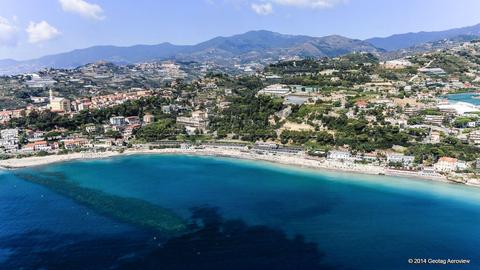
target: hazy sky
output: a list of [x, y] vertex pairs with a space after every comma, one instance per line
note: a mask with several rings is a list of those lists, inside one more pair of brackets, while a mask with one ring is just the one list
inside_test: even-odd
[[176, 44], [194, 44], [219, 35], [225, 36], [262, 29], [288, 34], [304, 34], [314, 36], [337, 34], [361, 39], [407, 32], [441, 30], [480, 23], [480, 0], [0, 0], [0, 58], [27, 59], [60, 52], [97, 45], [117, 45], [154, 44], [167, 41]]

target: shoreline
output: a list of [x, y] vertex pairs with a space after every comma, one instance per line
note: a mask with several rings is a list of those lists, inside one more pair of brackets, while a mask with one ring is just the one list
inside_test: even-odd
[[284, 165], [296, 168], [301, 168], [312, 169], [318, 171], [324, 171], [370, 175], [409, 178], [409, 179], [453, 184], [479, 187], [480, 183], [462, 183], [450, 180], [444, 176], [419, 175], [406, 171], [391, 170], [381, 166], [352, 164], [335, 161], [323, 160], [303, 155], [299, 156], [285, 155], [270, 155], [266, 154], [262, 155], [237, 149], [210, 148], [194, 149], [164, 148], [166, 149], [128, 149], [122, 153], [113, 151], [105, 152], [85, 152], [60, 155], [52, 155], [40, 157], [31, 157], [0, 160], [0, 169], [7, 170], [13, 170], [25, 168], [35, 167], [80, 160], [98, 160], [124, 156], [139, 155], [166, 155], [170, 154], [212, 157], [223, 157], [243, 160], [268, 162], [279, 165]]

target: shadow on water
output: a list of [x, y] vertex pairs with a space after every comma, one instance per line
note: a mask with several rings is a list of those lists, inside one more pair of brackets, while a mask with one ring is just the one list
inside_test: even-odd
[[231, 269], [334, 269], [322, 263], [323, 255], [315, 244], [306, 242], [302, 236], [297, 236], [292, 239], [288, 238], [284, 232], [264, 226], [249, 226], [240, 220], [224, 220], [215, 208], [198, 208], [193, 210], [192, 217], [194, 232], [169, 240], [160, 248], [154, 251], [149, 255], [134, 262], [125, 264], [121, 269], [158, 269], [159, 265], [164, 269], [182, 270], [191, 269], [207, 269], [212, 270]]
[[68, 235], [49, 232], [36, 231], [0, 240], [0, 249], [7, 250], [11, 253], [6, 260], [0, 263], [0, 269], [73, 269], [118, 269], [122, 270], [133, 269], [165, 269], [169, 270], [192, 269], [207, 269], [211, 270], [222, 269], [277, 269], [281, 270], [300, 269], [304, 270], [315, 269], [335, 269], [323, 263], [324, 254], [320, 251], [315, 243], [308, 242], [301, 236], [290, 238], [281, 230], [265, 226], [250, 226], [241, 220], [226, 220], [219, 213], [218, 209], [206, 207], [191, 209], [192, 215], [190, 219], [183, 219], [170, 210], [143, 200], [112, 195], [98, 190], [82, 187], [67, 179], [65, 175], [57, 173], [44, 173], [40, 174], [23, 173], [16, 175], [27, 181], [40, 185], [86, 206], [100, 214], [134, 225], [138, 229], [131, 233], [113, 236], [83, 235]]
[[290, 239], [283, 231], [264, 226], [250, 226], [240, 220], [225, 220], [215, 208], [197, 208], [192, 210], [192, 215], [189, 232], [180, 236], [175, 236], [163, 242], [153, 240], [144, 232], [112, 237], [91, 237], [83, 235], [61, 235], [42, 232], [33, 232], [0, 240], [0, 248], [12, 250], [13, 254], [5, 261], [0, 264], [0, 269], [46, 269], [50, 270], [65, 269], [73, 270], [80, 269], [116, 269], [120, 270], [139, 269], [145, 270], [154, 269], [179, 270], [188, 269], [230, 270], [241, 269], [275, 269], [282, 270], [299, 269], [303, 270], [316, 269], [339, 269], [323, 264], [323, 254], [314, 243], [306, 242], [302, 235]]

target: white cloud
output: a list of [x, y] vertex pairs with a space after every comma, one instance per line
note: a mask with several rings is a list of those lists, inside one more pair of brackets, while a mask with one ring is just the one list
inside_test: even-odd
[[246, 6], [248, 6], [256, 13], [260, 15], [268, 15], [274, 13], [274, 9], [279, 6], [296, 8], [311, 9], [317, 10], [322, 9], [331, 8], [337, 5], [343, 4], [349, 2], [349, 0], [203, 0], [209, 4], [231, 4], [240, 9]]
[[45, 21], [42, 21], [38, 23], [30, 22], [30, 23], [26, 30], [26, 31], [28, 35], [28, 41], [31, 43], [39, 43], [45, 41], [47, 41], [55, 38], [61, 34], [57, 29], [49, 24]]
[[17, 45], [18, 41], [18, 29], [6, 19], [2, 17], [0, 17], [0, 46], [13, 46]]
[[273, 13], [273, 7], [271, 3], [258, 4], [254, 3], [250, 5], [252, 6], [251, 7], [254, 12], [260, 15], [268, 15], [272, 13]]
[[274, 0], [272, 1], [280, 5], [297, 7], [306, 8], [312, 8], [316, 9], [327, 8], [332, 7], [338, 4], [345, 2], [345, 0]]
[[63, 10], [67, 12], [70, 12], [78, 14], [84, 17], [97, 20], [101, 20], [105, 19], [105, 16], [103, 15], [103, 11], [102, 7], [96, 4], [93, 4], [83, 0], [59, 0]]

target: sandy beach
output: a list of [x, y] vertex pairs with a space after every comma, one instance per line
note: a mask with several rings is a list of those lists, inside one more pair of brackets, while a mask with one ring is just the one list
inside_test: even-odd
[[15, 158], [0, 161], [0, 167], [7, 169], [15, 169], [47, 165], [55, 163], [79, 160], [85, 160], [109, 158], [119, 156], [143, 154], [179, 154], [190, 155], [227, 157], [248, 160], [258, 160], [299, 167], [303, 167], [344, 171], [351, 172], [355, 172], [378, 175], [379, 174], [385, 174], [385, 168], [377, 166], [346, 164], [340, 162], [326, 161], [305, 155], [277, 155], [259, 154], [252, 152], [235, 149], [230, 149], [211, 147], [197, 149], [182, 149], [178, 148], [156, 149], [151, 150], [145, 149], [128, 149], [122, 153], [118, 152], [85, 152], [60, 155], [53, 155], [38, 157]]
[[[112, 151], [108, 152], [85, 152], [62, 155], [53, 155], [41, 157], [29, 157], [16, 159], [0, 160], [0, 168], [7, 169], [16, 169], [47, 165], [57, 163], [78, 160], [83, 160], [102, 159], [121, 156], [144, 154], [179, 154], [186, 155], [207, 156], [226, 157], [247, 160], [256, 160], [275, 163], [276, 164], [327, 171], [334, 171], [374, 175], [384, 175], [425, 180], [454, 183], [443, 176], [421, 175], [417, 173], [390, 170], [381, 166], [357, 164], [346, 163], [321, 159], [305, 155], [282, 155], [260, 154], [254, 152], [235, 149], [212, 147], [197, 149], [182, 149], [178, 148], [158, 149], [129, 149], [121, 153]], [[470, 182], [466, 185], [478, 186], [480, 183], [476, 182]]]
[[81, 160], [96, 159], [107, 158], [115, 156], [122, 155], [117, 152], [99, 152], [97, 153], [83, 152], [81, 153], [74, 153], [62, 155], [51, 155], [39, 157], [35, 157], [15, 158], [3, 160], [0, 161], [0, 167], [7, 169], [15, 169], [46, 165], [50, 164], [70, 161], [77, 160]]

